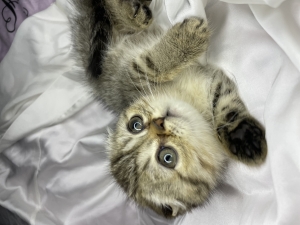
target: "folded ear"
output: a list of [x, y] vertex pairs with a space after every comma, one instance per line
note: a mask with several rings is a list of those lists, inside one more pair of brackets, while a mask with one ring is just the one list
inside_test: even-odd
[[171, 208], [172, 206], [172, 216], [175, 217], [177, 216], [179, 209], [179, 207], [177, 206], [173, 206], [172, 204]]
[[179, 207], [174, 205], [170, 206], [172, 205], [163, 205], [162, 207], [162, 211], [165, 217], [167, 218], [176, 217], [179, 211]]
[[226, 147], [227, 151], [232, 158], [242, 162], [249, 165], [258, 165], [262, 164], [265, 160], [267, 153], [267, 143], [265, 137], [265, 131], [263, 127], [257, 120], [250, 116], [245, 119], [241, 119], [240, 121], [235, 121], [234, 126], [232, 127], [224, 128], [223, 132], [219, 132], [219, 136], [221, 133], [221, 141]]
[[171, 218], [173, 213], [172, 207], [168, 205], [162, 205], [162, 207], [161, 207], [163, 215], [167, 218]]

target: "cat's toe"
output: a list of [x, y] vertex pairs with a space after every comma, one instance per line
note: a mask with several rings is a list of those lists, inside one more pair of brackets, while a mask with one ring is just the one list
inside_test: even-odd
[[250, 120], [246, 119], [240, 122], [236, 128], [228, 133], [229, 150], [230, 150], [232, 154], [236, 156], [239, 160], [243, 161], [249, 164], [258, 164], [262, 163], [265, 159], [267, 152], [267, 146], [264, 133], [264, 129], [255, 121]]
[[147, 2], [137, 1], [133, 1], [132, 4], [132, 8], [131, 17], [136, 26], [140, 27], [141, 28], [146, 28], [152, 21], [152, 13], [148, 5], [150, 4]]
[[192, 17], [184, 20], [180, 25], [180, 27], [185, 29], [189, 32], [196, 33], [200, 28], [201, 32], [206, 32], [208, 30], [208, 26], [206, 21], [204, 19], [196, 17]]
[[191, 17], [186, 19], [182, 22], [175, 25], [172, 29], [170, 33], [172, 33], [172, 37], [170, 41], [172, 45], [176, 46], [176, 48], [182, 50], [182, 57], [186, 60], [189, 58], [194, 58], [199, 56], [199, 55], [207, 50], [209, 40], [210, 32], [208, 28], [208, 24], [206, 20], [196, 17]]

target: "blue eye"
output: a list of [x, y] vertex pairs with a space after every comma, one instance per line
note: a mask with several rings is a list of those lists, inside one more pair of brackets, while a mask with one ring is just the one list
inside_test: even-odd
[[131, 133], [137, 133], [141, 132], [144, 128], [143, 121], [139, 116], [135, 116], [131, 118], [128, 124], [128, 128]]

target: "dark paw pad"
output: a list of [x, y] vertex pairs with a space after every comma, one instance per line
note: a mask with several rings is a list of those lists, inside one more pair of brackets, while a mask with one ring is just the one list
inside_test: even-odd
[[266, 147], [264, 134], [261, 127], [260, 128], [252, 122], [245, 120], [240, 123], [234, 130], [230, 132], [228, 136], [229, 146], [230, 151], [240, 159], [248, 161], [262, 161], [265, 156]]

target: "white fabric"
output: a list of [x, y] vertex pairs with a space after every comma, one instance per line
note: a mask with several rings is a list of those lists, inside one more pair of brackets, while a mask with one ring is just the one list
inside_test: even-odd
[[75, 63], [70, 56], [69, 24], [65, 13], [66, 1], [60, 0], [46, 10], [31, 17], [21, 25], [10, 50], [0, 65], [0, 138], [0, 204], [16, 212], [30, 222], [37, 225], [130, 224], [158, 225], [163, 224], [184, 224], [188, 225], [211, 224], [296, 225], [300, 223], [300, 140], [300, 55], [300, 5], [298, 0], [242, 0], [228, 0], [228, 2], [245, 4], [230, 4], [218, 1], [184, 0], [157, 0], [152, 3], [155, 15], [162, 26], [166, 28], [188, 16], [207, 16], [214, 31], [206, 60], [221, 67], [237, 82], [241, 95], [252, 114], [266, 126], [269, 151], [266, 163], [261, 168], [248, 168], [237, 163], [232, 163], [229, 168], [227, 178], [206, 206], [175, 220], [168, 221], [147, 210], [140, 210], [127, 200], [108, 173], [108, 162], [105, 152], [106, 127], [115, 119], [91, 98], [72, 68]]

